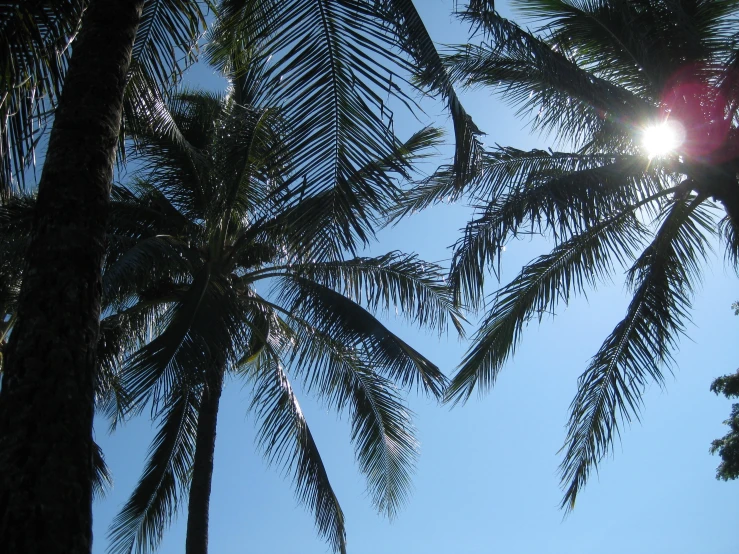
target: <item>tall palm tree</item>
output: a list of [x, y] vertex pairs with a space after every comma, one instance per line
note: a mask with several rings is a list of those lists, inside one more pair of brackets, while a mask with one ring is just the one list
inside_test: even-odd
[[6, 550], [15, 552], [84, 553], [91, 549], [91, 505], [94, 445], [92, 435], [95, 352], [100, 314], [100, 276], [109, 193], [125, 88], [136, 84], [134, 59], [149, 68], [152, 82], [168, 80], [172, 66], [167, 54], [183, 34], [188, 37], [202, 19], [197, 3], [133, 0], [115, 2], [62, 0], [0, 3], [0, 52], [3, 62], [1, 98], [4, 187], [12, 185], [7, 173], [24, 166], [24, 153], [35, 143], [33, 125], [47, 105], [55, 105], [54, 120], [39, 186], [33, 229], [14, 323], [5, 352], [2, 388], [0, 392], [0, 542]]
[[[739, 257], [739, 117], [737, 1], [677, 0], [534, 0], [514, 3], [524, 14], [544, 23], [532, 33], [498, 15], [490, 2], [476, 0], [463, 15], [483, 37], [482, 44], [459, 47], [448, 60], [454, 78], [466, 84], [495, 86], [523, 114], [531, 114], [532, 128], [553, 134], [569, 151], [522, 150], [499, 146], [484, 153], [479, 176], [463, 192], [434, 181], [408, 195], [405, 211], [445, 196], [466, 193], [478, 209], [455, 246], [451, 275], [457, 301], [483, 306], [485, 273], [496, 270], [504, 244], [521, 234], [540, 233], [554, 240], [554, 250], [528, 263], [515, 278], [492, 296], [473, 344], [449, 387], [448, 400], [463, 401], [475, 390], [489, 389], [519, 341], [525, 324], [624, 268], [633, 296], [625, 315], [599, 349], [580, 378], [572, 405], [561, 471], [565, 507], [570, 510], [592, 471], [610, 451], [623, 423], [638, 417], [644, 388], [651, 382], [663, 383], [663, 371], [673, 363], [672, 352], [689, 316], [693, 289], [717, 234], [725, 245], [729, 263], [736, 268]], [[661, 140], [672, 142], [673, 149], [655, 153], [646, 141], [650, 135], [671, 129], [678, 132]]]
[[[357, 457], [377, 509], [392, 516], [407, 493], [417, 448], [409, 416], [396, 387], [417, 386], [440, 398], [446, 381], [436, 366], [384, 327], [370, 312], [397, 307], [410, 321], [442, 331], [450, 320], [459, 328], [459, 316], [438, 267], [397, 252], [374, 258], [344, 258], [333, 254], [361, 239], [400, 193], [394, 178], [407, 178], [411, 163], [439, 137], [434, 129], [424, 129], [404, 144], [396, 143], [347, 179], [341, 196], [329, 189], [294, 201], [281, 192], [301, 165], [292, 163], [283, 138], [294, 134], [279, 111], [236, 103], [235, 99], [258, 99], [259, 82], [242, 79], [240, 92], [221, 97], [187, 92], [176, 98], [167, 111], [177, 133], [156, 126], [144, 129], [135, 136], [142, 173], [129, 187], [115, 189], [111, 221], [111, 248], [106, 264], [105, 289], [112, 313], [103, 323], [102, 365], [115, 371], [122, 348], [132, 350], [150, 332], [156, 337], [127, 359], [120, 372], [123, 406], [112, 403], [113, 412], [136, 411], [151, 401], [160, 424], [143, 477], [111, 528], [113, 553], [154, 550], [186, 489], [188, 501], [187, 554], [207, 553], [208, 514], [219, 399], [228, 373], [251, 380], [252, 406], [260, 422], [260, 443], [269, 459], [292, 468], [298, 497], [314, 512], [317, 528], [336, 552], [346, 552], [344, 516], [290, 382], [293, 378], [331, 407], [350, 413]], [[373, 193], [374, 203], [347, 207], [364, 227], [349, 234], [336, 213], [337, 227], [325, 224], [327, 206], [363, 189]]]
[[[187, 55], [203, 24], [200, 2], [193, 0], [120, 0], [28, 0], [0, 2], [0, 134], [4, 197], [22, 175], [36, 142], [35, 124], [54, 121], [38, 189], [38, 201], [15, 322], [5, 354], [0, 407], [0, 542], [12, 551], [88, 552], [90, 548], [90, 489], [95, 353], [99, 327], [101, 278], [106, 220], [110, 202], [110, 187], [126, 89], [166, 92], [182, 47]], [[384, 110], [377, 90], [398, 94], [397, 76], [373, 60], [389, 60], [388, 49], [399, 47], [415, 60], [433, 91], [448, 99], [458, 141], [455, 165], [460, 184], [474, 165], [475, 130], [458, 101], [411, 0], [374, 1], [298, 0], [289, 2], [224, 2], [222, 12], [242, 13], [254, 4], [261, 8], [255, 20], [233, 19], [235, 25], [256, 20], [246, 27], [271, 41], [276, 61], [272, 82], [281, 84], [285, 101], [294, 104], [294, 123], [312, 116], [313, 130], [297, 134], [293, 150], [301, 149], [308, 187], [330, 187], [344, 179], [365, 162], [353, 155], [392, 142], [389, 131], [381, 132]], [[243, 34], [232, 33], [236, 51]], [[324, 103], [326, 88], [332, 93]]]

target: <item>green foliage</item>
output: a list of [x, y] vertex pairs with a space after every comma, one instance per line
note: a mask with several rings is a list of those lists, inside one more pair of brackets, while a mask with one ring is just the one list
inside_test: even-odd
[[[722, 460], [717, 469], [716, 477], [725, 481], [739, 478], [739, 404], [733, 404], [729, 418], [723, 422], [731, 429], [723, 438], [714, 440], [710, 448], [710, 453], [719, 455]], [[710, 390], [718, 395], [722, 394], [728, 398], [739, 398], [739, 370], [737, 373], [720, 377], [713, 381]], [[735, 315], [739, 315], [739, 302], [735, 302], [731, 305]]]
[[[457, 140], [454, 163], [442, 173], [459, 185], [468, 181], [479, 156], [478, 131], [464, 109], [411, 0], [294, 0], [282, 2], [146, 0], [135, 40], [125, 99], [119, 164], [129, 152], [144, 168], [131, 182], [113, 187], [104, 284], [104, 314], [98, 347], [97, 406], [111, 416], [112, 426], [150, 406], [160, 425], [143, 478], [112, 527], [114, 551], [155, 549], [174, 513], [191, 465], [198, 399], [213, 369], [244, 372], [259, 385], [255, 409], [263, 420], [263, 433], [282, 444], [280, 459], [293, 469], [299, 497], [313, 509], [319, 530], [337, 551], [345, 551], [344, 520], [286, 375], [292, 373], [339, 410], [350, 412], [358, 459], [377, 509], [392, 516], [405, 496], [417, 450], [409, 418], [396, 387], [418, 387], [438, 398], [447, 382], [437, 367], [384, 327], [373, 313], [401, 308], [411, 321], [443, 331], [450, 322], [460, 331], [461, 314], [441, 281], [441, 268], [397, 252], [373, 259], [345, 259], [370, 241], [386, 213], [402, 196], [397, 181], [410, 178], [413, 160], [426, 155], [442, 134], [436, 129], [423, 129], [403, 143], [395, 136], [393, 116], [384, 99], [391, 96], [412, 108], [406, 76], [418, 70], [418, 85], [448, 102]], [[34, 201], [17, 195], [36, 148], [51, 121], [89, 0], [0, 2], [0, 201], [7, 214]], [[217, 8], [217, 23], [208, 39], [207, 58], [233, 82], [224, 96], [172, 91], [183, 70], [194, 61], [205, 20], [203, 7]], [[26, 238], [3, 220], [4, 255], [0, 260], [0, 345], [12, 328]], [[258, 280], [275, 285], [277, 302], [255, 290]], [[100, 483], [107, 477], [101, 455], [95, 462]], [[319, 370], [334, 372], [331, 380], [318, 376]]]
[[[448, 401], [464, 401], [476, 390], [483, 392], [493, 385], [504, 364], [515, 351], [525, 326], [623, 270], [633, 297], [626, 312], [581, 376], [571, 412], [561, 468], [564, 509], [573, 509], [578, 494], [603, 458], [610, 454], [623, 425], [639, 417], [643, 392], [649, 383], [663, 384], [664, 370], [673, 367], [672, 354], [689, 318], [693, 290], [715, 237], [725, 242], [728, 264], [738, 268], [739, 185], [737, 181], [739, 97], [736, 78], [739, 4], [733, 1], [708, 2], [700, 0], [625, 2], [605, 0], [516, 0], [513, 6], [540, 26], [532, 32], [500, 16], [488, 0], [476, 0], [460, 13], [481, 41], [457, 47], [445, 61], [453, 78], [467, 86], [491, 86], [528, 118], [532, 129], [554, 137], [571, 151], [522, 150], [498, 145], [481, 153], [477, 175], [461, 189], [435, 177], [408, 193], [395, 213], [401, 215], [445, 199], [468, 198], [477, 210], [455, 245], [450, 277], [456, 303], [488, 310], [471, 346], [447, 392]], [[548, 236], [554, 243], [553, 251], [527, 264], [515, 279], [487, 298], [485, 286], [489, 273], [498, 274], [503, 251], [509, 240], [533, 234]], [[644, 130], [669, 118], [683, 123], [686, 140], [674, 152], [652, 157], [641, 142]]]
[[[732, 404], [730, 418], [723, 423], [729, 426], [730, 430], [724, 437], [713, 441], [710, 450], [711, 454], [718, 454], [722, 460], [717, 469], [717, 479], [730, 480], [739, 478], [739, 404]], [[728, 398], [739, 398], [739, 371], [737, 373], [717, 378], [711, 385], [711, 390], [717, 394], [723, 394]]]
[[[336, 552], [345, 552], [344, 516], [290, 382], [296, 378], [310, 392], [341, 413], [348, 413], [360, 470], [366, 475], [369, 493], [378, 510], [392, 517], [407, 495], [418, 450], [409, 413], [397, 388], [418, 387], [439, 399], [447, 380], [435, 365], [387, 329], [374, 314], [397, 309], [411, 322], [443, 332], [450, 323], [461, 330], [461, 317], [438, 267], [397, 251], [373, 258], [345, 258], [337, 255], [352, 239], [324, 222], [324, 217], [380, 219], [388, 197], [397, 197], [415, 159], [434, 146], [439, 134], [426, 128], [403, 143], [395, 141], [362, 152], [367, 166], [356, 171], [363, 178], [347, 180], [348, 190], [327, 190], [342, 206], [339, 212], [327, 211], [323, 188], [302, 188], [303, 199], [294, 199], [286, 183], [301, 183], [293, 175], [305, 168], [291, 161], [289, 111], [264, 106], [238, 104], [234, 98], [247, 96], [250, 81], [235, 81], [245, 88], [222, 97], [186, 91], [155, 107], [156, 121], [142, 119], [136, 127], [134, 156], [141, 168], [128, 185], [115, 187], [104, 279], [104, 299], [110, 313], [102, 325], [100, 405], [105, 407], [115, 424], [149, 405], [161, 424], [141, 481], [111, 529], [112, 552], [146, 552], [155, 549], [173, 517], [190, 477], [197, 417], [197, 401], [211, 373], [221, 368], [250, 380], [253, 410], [259, 423], [259, 443], [268, 459], [292, 474], [298, 498], [313, 511], [317, 528]], [[377, 203], [364, 202], [365, 194], [376, 195]], [[384, 183], [382, 187], [367, 187], [367, 180]]]
[[[387, 103], [391, 97], [408, 107], [414, 107], [408, 75], [420, 72], [419, 84], [428, 93], [444, 97], [455, 126], [456, 150], [450, 176], [451, 185], [468, 180], [478, 158], [477, 128], [462, 107], [439, 56], [419, 16], [410, 0], [302, 0], [251, 2], [228, 0], [221, 2], [219, 21], [210, 32], [207, 53], [212, 64], [234, 76], [234, 82], [250, 81], [252, 85], [243, 91], [242, 102], [278, 105], [291, 132], [284, 137], [294, 166], [293, 178], [281, 184], [294, 202], [309, 196], [332, 208], [331, 213], [311, 211], [335, 237], [344, 237], [337, 244], [339, 251], [323, 251], [336, 258], [343, 251], [355, 254], [358, 246], [371, 240], [377, 224], [369, 215], [394, 207], [400, 201], [376, 164], [383, 162], [368, 153], [389, 151], [399, 146], [394, 133], [394, 114]], [[368, 210], [352, 211], [345, 201], [356, 194]], [[301, 217], [292, 224], [303, 224]]]

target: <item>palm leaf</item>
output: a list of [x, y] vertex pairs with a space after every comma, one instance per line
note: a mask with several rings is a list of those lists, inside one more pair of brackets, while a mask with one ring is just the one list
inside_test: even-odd
[[137, 128], [137, 115], [143, 111], [151, 113], [153, 108], [161, 106], [188, 67], [197, 61], [198, 43], [204, 32], [206, 24], [203, 8], [215, 9], [215, 2], [211, 0], [145, 0], [143, 9], [133, 48], [124, 102], [124, 116], [119, 144], [121, 159], [125, 158], [125, 134]]
[[102, 450], [95, 442], [93, 445], [93, 465], [94, 469], [93, 488], [93, 497], [96, 499], [101, 499], [105, 496], [106, 490], [112, 486], [113, 482], [112, 475], [106, 463]]
[[[15, 307], [18, 297], [25, 260], [25, 253], [28, 245], [35, 204], [35, 199], [27, 196], [19, 196], [10, 199], [4, 204], [0, 204], [0, 318], [4, 318], [8, 315], [15, 312]], [[10, 329], [4, 327], [0, 334], [0, 344]]]
[[0, 199], [19, 186], [25, 184], [25, 170], [33, 160], [36, 146], [48, 122], [50, 113], [60, 94], [70, 55], [69, 45], [76, 36], [87, 1], [83, 0], [57, 1], [28, 0], [23, 2], [11, 1], [0, 2], [0, 102]]
[[110, 265], [106, 270], [103, 280], [105, 303], [122, 304], [144, 291], [150, 290], [159, 286], [163, 279], [182, 284], [197, 267], [197, 253], [192, 252], [186, 243], [175, 237], [165, 235], [148, 237], [137, 242], [116, 259], [111, 260]]
[[[281, 186], [281, 191], [290, 191], [293, 205], [297, 205], [305, 198], [317, 197], [334, 190], [339, 201], [326, 205], [351, 232], [346, 237], [349, 251], [354, 251], [358, 241], [366, 241], [365, 211], [380, 209], [383, 202], [397, 194], [397, 188], [382, 179], [366, 180], [354, 178], [364, 167], [372, 167], [379, 156], [395, 152], [399, 145], [392, 128], [392, 115], [384, 98], [390, 95], [408, 103], [401, 75], [409, 68], [395, 50], [396, 42], [377, 4], [366, 0], [292, 0], [285, 2], [252, 3], [241, 1], [224, 2], [221, 32], [237, 38], [237, 30], [258, 46], [259, 60], [272, 59], [262, 76], [261, 96], [251, 98], [256, 108], [273, 107], [280, 109], [287, 125], [286, 146], [294, 161], [290, 177]], [[234, 50], [222, 49], [216, 57], [221, 65], [234, 62]]]
[[326, 538], [335, 552], [346, 554], [346, 535], [343, 512], [329, 481], [324, 464], [291, 386], [278, 361], [268, 357], [257, 363], [252, 372], [254, 379], [254, 390], [251, 409], [260, 421], [258, 443], [271, 463], [282, 464], [293, 473], [297, 497], [313, 511], [318, 532]]
[[279, 303], [289, 317], [298, 317], [348, 345], [363, 350], [363, 354], [370, 363], [389, 378], [407, 387], [417, 386], [438, 398], [442, 395], [446, 384], [446, 378], [435, 365], [390, 331], [368, 311], [336, 291], [312, 280], [296, 275], [285, 275], [276, 277], [275, 291]]
[[373, 312], [382, 311], [387, 314], [393, 310], [420, 326], [445, 331], [450, 320], [459, 333], [463, 333], [461, 313], [454, 306], [440, 266], [422, 261], [415, 255], [408, 255], [397, 251], [373, 258], [355, 258], [347, 261], [316, 263], [291, 266], [291, 270], [306, 278], [331, 288], [354, 302], [365, 305]]
[[142, 554], [156, 550], [161, 541], [164, 531], [176, 514], [179, 497], [185, 492], [193, 462], [200, 394], [189, 383], [172, 389], [172, 393], [161, 411], [162, 422], [149, 450], [149, 457], [143, 474], [135, 490], [121, 511], [112, 522], [109, 532], [110, 543], [109, 552], [119, 554], [137, 553]]
[[126, 418], [132, 408], [131, 398], [123, 383], [123, 375], [121, 370], [127, 359], [144, 346], [159, 332], [160, 318], [164, 317], [171, 308], [169, 304], [181, 299], [180, 293], [139, 302], [133, 306], [105, 317], [101, 320], [100, 333], [97, 344], [96, 409], [105, 414], [111, 423], [111, 431]]
[[193, 378], [192, 374], [203, 368], [207, 350], [194, 331], [194, 327], [200, 323], [198, 318], [205, 310], [211, 277], [210, 269], [206, 266], [196, 276], [185, 294], [168, 312], [163, 332], [128, 359], [123, 369], [123, 385], [128, 392], [135, 406], [143, 406], [151, 398], [157, 403], [166, 398], [167, 392], [176, 383], [181, 380], [198, 382], [198, 378]]
[[352, 425], [352, 439], [361, 471], [367, 476], [369, 492], [377, 509], [392, 519], [409, 493], [412, 475], [418, 455], [418, 447], [410, 411], [405, 407], [392, 382], [372, 371], [372, 367], [362, 356], [360, 351], [350, 348], [305, 322], [293, 318], [290, 322], [296, 345], [289, 361], [289, 368], [302, 378], [310, 392], [316, 392], [327, 405], [340, 411], [348, 409]]
[[729, 264], [734, 267], [736, 271], [739, 271], [739, 235], [736, 230], [736, 226], [732, 225], [731, 220], [727, 217], [721, 220], [719, 228], [726, 244], [726, 259]]
[[483, 192], [474, 194], [473, 198], [488, 198], [487, 205], [478, 209], [478, 215], [467, 224], [463, 236], [455, 245], [449, 280], [457, 300], [478, 307], [483, 297], [486, 268], [500, 264], [502, 251], [508, 241], [520, 235], [547, 233], [558, 243], [596, 226], [613, 215], [636, 204], [650, 208], [651, 203], [643, 201], [649, 197], [655, 204], [671, 190], [662, 187], [666, 175], [658, 164], [650, 165], [648, 159], [637, 156], [582, 155], [535, 150], [526, 152], [510, 148], [499, 148], [497, 152], [490, 153], [484, 178], [489, 183]]
[[[620, 134], [625, 137], [632, 136], [634, 122], [648, 120], [655, 111], [654, 105], [623, 87], [618, 86], [581, 68], [563, 52], [558, 51], [545, 42], [495, 13], [484, 10], [469, 10], [462, 15], [480, 28], [492, 42], [477, 46], [468, 45], [457, 49], [446, 61], [450, 65], [452, 78], [467, 84], [485, 84], [502, 87], [507, 101], [521, 106], [520, 112], [537, 113], [532, 122], [534, 128], [555, 132], [560, 139], [583, 145], [583, 139], [594, 137], [603, 126], [614, 122], [620, 129]], [[613, 140], [614, 132], [608, 135]]]
[[677, 335], [683, 334], [694, 280], [700, 276], [699, 269], [709, 247], [708, 238], [715, 228], [710, 212], [701, 203], [704, 199], [695, 197], [675, 201], [666, 214], [660, 228], [653, 241], [631, 268], [629, 278], [636, 290], [625, 317], [616, 327], [593, 358], [578, 384], [578, 394], [573, 401], [564, 459], [561, 466], [562, 482], [566, 492], [561, 506], [573, 509], [578, 494], [587, 481], [590, 473], [611, 450], [613, 442], [620, 432], [619, 420], [627, 423], [639, 415], [642, 392], [649, 381], [663, 382], [662, 365], [670, 365]]
[[614, 259], [622, 263], [633, 256], [632, 251], [638, 246], [643, 230], [632, 210], [625, 211], [579, 234], [557, 246], [551, 253], [540, 257], [524, 267], [518, 276], [497, 293], [493, 307], [486, 316], [474, 338], [474, 345], [466, 355], [446, 394], [447, 399], [455, 402], [466, 401], [476, 387], [482, 392], [493, 385], [499, 372], [507, 359], [514, 351], [525, 323], [534, 316], [540, 318], [559, 302], [567, 303], [573, 294], [582, 293], [586, 286], [592, 286], [609, 275]]
[[401, 189], [397, 180], [410, 180], [413, 164], [428, 155], [429, 150], [438, 144], [440, 133], [438, 129], [427, 127], [415, 133], [405, 142], [394, 145], [393, 150], [376, 152], [372, 160], [356, 170], [347, 180], [351, 187], [360, 186], [364, 189], [364, 200], [360, 201], [358, 196], [350, 189], [333, 188], [302, 197], [295, 206], [281, 207], [279, 213], [262, 225], [266, 228], [273, 229], [290, 238], [297, 247], [297, 253], [310, 259], [342, 259], [347, 252], [354, 252], [358, 243], [367, 243], [374, 237], [375, 229], [384, 222], [384, 216], [400, 201]]
[[445, 100], [452, 118], [455, 136], [455, 152], [452, 172], [454, 176], [451, 180], [455, 189], [459, 190], [476, 175], [481, 148], [478, 136], [482, 134], [462, 105], [440, 56], [412, 0], [385, 0], [383, 8], [387, 13], [387, 17], [393, 22], [403, 49], [410, 54], [417, 68], [416, 79]]

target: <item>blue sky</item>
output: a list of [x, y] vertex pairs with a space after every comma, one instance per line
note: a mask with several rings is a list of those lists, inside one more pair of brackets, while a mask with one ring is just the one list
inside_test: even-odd
[[[718, 247], [695, 297], [693, 319], [676, 355], [675, 377], [668, 376], [665, 391], [652, 385], [646, 395], [642, 422], [626, 429], [612, 459], [606, 459], [579, 499], [576, 510], [565, 519], [558, 506], [561, 495], [557, 472], [570, 402], [575, 393], [577, 377], [626, 309], [629, 295], [619, 279], [557, 310], [557, 317], [529, 325], [513, 360], [505, 368], [493, 392], [452, 410], [431, 400], [409, 394], [422, 449], [410, 500], [392, 523], [374, 513], [352, 453], [349, 424], [302, 395], [301, 402], [346, 515], [350, 554], [578, 554], [733, 553], [737, 551], [736, 524], [739, 513], [739, 482], [719, 482], [713, 477], [719, 460], [707, 452], [711, 441], [724, 435], [731, 402], [708, 391], [713, 378], [736, 370], [739, 348], [735, 339], [739, 324], [729, 305], [739, 298], [736, 277], [725, 265]], [[255, 448], [253, 423], [247, 415], [248, 391], [237, 381], [227, 383], [220, 410], [211, 508], [210, 551], [216, 553], [322, 554], [329, 549], [315, 533], [312, 515], [295, 501], [289, 477], [266, 465]], [[105, 553], [108, 524], [125, 502], [141, 472], [152, 429], [143, 417], [108, 437], [104, 424], [95, 431], [115, 477], [114, 489], [94, 507], [95, 554]], [[373, 254], [395, 249], [418, 252], [424, 260], [444, 261], [470, 213], [464, 205], [435, 206], [381, 233]], [[487, 135], [485, 142], [525, 148], [549, 146], [547, 140], [527, 134], [524, 122], [488, 90], [464, 93], [464, 104]], [[451, 375], [467, 348], [466, 342], [417, 331], [390, 316], [390, 327]], [[442, 45], [466, 41], [467, 28], [452, 16], [452, 0], [415, 0], [434, 39]], [[510, 243], [504, 255], [502, 282], [510, 280], [525, 262], [548, 248], [542, 239]], [[183, 513], [164, 539], [160, 552], [166, 554], [183, 552], [185, 518]], [[189, 80], [210, 88], [217, 81], [207, 70], [198, 69]], [[425, 105], [429, 119], [449, 125], [440, 105]], [[419, 124], [405, 118], [409, 135]]]

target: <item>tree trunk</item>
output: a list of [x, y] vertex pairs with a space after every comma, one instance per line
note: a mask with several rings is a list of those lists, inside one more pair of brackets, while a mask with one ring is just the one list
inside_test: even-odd
[[217, 418], [224, 377], [223, 369], [221, 368], [211, 374], [203, 394], [199, 411], [192, 479], [190, 487], [186, 542], [186, 554], [207, 554], [208, 544], [209, 506], [211, 490], [216, 436]]
[[39, 187], [37, 205], [18, 309], [18, 319], [7, 347], [0, 400], [0, 550], [11, 554], [90, 554], [92, 539], [91, 481], [93, 473], [93, 446], [92, 435], [95, 350], [99, 329], [101, 278], [105, 228], [126, 77], [144, 0], [92, 0], [85, 14], [80, 34], [73, 46], [73, 54], [54, 121]]

